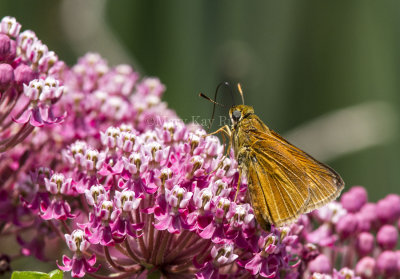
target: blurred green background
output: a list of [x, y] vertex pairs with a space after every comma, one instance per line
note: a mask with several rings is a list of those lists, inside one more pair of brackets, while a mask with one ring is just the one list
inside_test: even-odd
[[[400, 82], [400, 1], [394, 1], [211, 1], [131, 1], [127, 0], [111, 1], [98, 0], [30, 1], [2, 0], [0, 4], [0, 16], [9, 15], [16, 17], [22, 25], [22, 30], [30, 29], [63, 60], [72, 65], [87, 52], [98, 52], [112, 64], [130, 63], [144, 75], [158, 76], [167, 87], [164, 99], [184, 120], [193, 117], [210, 118], [212, 104], [198, 97], [199, 91], [213, 96], [216, 85], [223, 81], [240, 82], [244, 90], [246, 104], [254, 106], [256, 112], [268, 126], [282, 134], [317, 158], [328, 163], [341, 174], [347, 186], [362, 185], [368, 189], [370, 200], [376, 201], [391, 192], [400, 193], [400, 142], [399, 138]], [[223, 89], [218, 101], [230, 106], [232, 97]], [[227, 115], [227, 108], [216, 110], [219, 115]]]

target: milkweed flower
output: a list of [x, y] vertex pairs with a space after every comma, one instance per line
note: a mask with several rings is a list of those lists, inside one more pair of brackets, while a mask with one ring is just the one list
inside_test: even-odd
[[36, 36], [34, 32], [28, 30], [20, 33], [21, 26], [14, 18], [6, 16], [0, 22], [0, 106], [1, 110], [0, 119], [0, 153], [8, 150], [20, 143], [31, 134], [35, 127], [40, 127], [61, 123], [65, 116], [65, 112], [57, 116], [54, 113], [54, 106], [62, 95], [64, 87], [58, 79], [65, 67], [64, 63], [60, 61], [53, 51], [49, 51], [46, 45], [41, 42]]
[[94, 267], [96, 260], [95, 254], [88, 259], [82, 254], [89, 248], [89, 242], [85, 239], [85, 235], [82, 230], [75, 230], [70, 234], [66, 234], [65, 237], [68, 246], [71, 251], [76, 252], [71, 260], [68, 256], [63, 256], [63, 261], [62, 259], [64, 265], [58, 265], [59, 268], [64, 271], [71, 271], [71, 275], [74, 277], [83, 277], [87, 272], [92, 273], [98, 270], [100, 266]]
[[29, 82], [29, 86], [24, 84], [23, 91], [25, 95], [29, 98], [31, 103], [29, 108], [20, 115], [18, 119], [14, 119], [14, 121], [21, 124], [30, 123], [30, 125], [37, 127], [41, 127], [44, 125], [59, 123], [65, 118], [65, 115], [57, 117], [54, 116], [52, 108], [52, 104], [53, 100], [60, 98], [63, 93], [64, 87], [59, 85], [59, 82], [52, 77], [48, 77], [44, 80], [40, 79], [35, 79]]
[[[368, 201], [366, 190], [360, 186], [351, 188], [339, 201], [299, 218], [294, 225], [264, 231], [259, 227], [247, 198], [247, 185], [243, 184], [235, 200], [238, 177], [237, 162], [233, 156], [225, 157], [224, 147], [217, 137], [209, 135], [199, 126], [184, 123], [161, 99], [166, 88], [157, 77], [142, 77], [129, 65], [109, 66], [106, 60], [96, 53], [88, 53], [69, 68], [30, 31], [20, 33], [20, 25], [13, 19], [7, 17], [0, 22], [0, 99], [10, 105], [8, 114], [0, 123], [5, 128], [2, 133], [0, 171], [0, 221], [4, 228], [3, 233], [16, 235], [21, 255], [31, 255], [43, 260], [48, 259], [44, 247], [51, 249], [55, 239], [62, 240], [70, 251], [63, 255], [58, 251], [52, 251], [57, 258], [59, 268], [75, 277], [82, 277], [86, 274], [124, 278], [150, 277], [156, 271], [169, 278], [327, 278], [388, 278], [399, 275], [397, 245], [400, 213], [398, 207], [399, 195], [392, 194], [374, 204]], [[13, 138], [7, 125], [22, 125], [17, 137]], [[28, 241], [22, 231], [35, 231]], [[10, 106], [18, 98], [25, 102]], [[388, 204], [393, 210], [387, 213]]]

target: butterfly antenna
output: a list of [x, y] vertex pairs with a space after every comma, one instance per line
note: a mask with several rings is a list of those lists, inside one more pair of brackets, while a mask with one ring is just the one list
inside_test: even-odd
[[199, 96], [204, 98], [214, 104], [213, 106], [213, 110], [211, 119], [210, 124], [208, 128], [209, 132], [210, 131], [214, 120], [215, 106], [218, 105], [222, 107], [223, 107], [225, 106], [221, 104], [212, 99], [206, 95], [202, 93], [199, 93]]
[[[219, 86], [224, 85], [229, 88], [231, 95], [232, 101], [232, 105], [235, 105], [234, 96], [233, 91], [231, 86], [228, 82], [224, 82], [220, 84], [219, 85]], [[215, 99], [217, 94], [218, 88], [217, 86], [216, 94], [215, 95]]]
[[225, 86], [229, 87], [231, 93], [232, 99], [233, 97], [232, 88], [228, 82], [221, 82], [216, 88], [215, 93], [214, 100], [202, 93], [199, 94], [199, 96], [204, 98], [213, 103], [214, 104], [212, 114], [209, 129], [210, 131], [214, 120], [215, 110], [215, 106], [218, 105], [222, 107], [224, 107], [224, 105], [219, 103], [216, 101], [218, 92], [221, 86], [225, 85]]
[[218, 105], [224, 107], [224, 105], [217, 102], [212, 99], [206, 95], [202, 93], [199, 93], [199, 96], [202, 97], [216, 105]]
[[239, 93], [240, 93], [242, 101], [243, 106], [244, 104], [244, 97], [241, 85], [239, 82], [237, 85]]

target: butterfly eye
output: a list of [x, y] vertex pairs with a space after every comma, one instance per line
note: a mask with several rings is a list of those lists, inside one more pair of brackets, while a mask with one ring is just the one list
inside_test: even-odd
[[235, 110], [234, 112], [233, 110], [232, 117], [232, 118], [235, 122], [239, 121], [239, 120], [241, 117], [241, 111], [237, 110]]

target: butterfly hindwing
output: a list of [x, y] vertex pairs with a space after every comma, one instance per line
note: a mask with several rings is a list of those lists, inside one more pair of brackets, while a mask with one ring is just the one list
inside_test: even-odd
[[247, 175], [250, 198], [257, 220], [262, 226], [266, 223], [271, 223], [277, 226], [282, 226], [294, 222], [300, 214], [308, 212], [329, 202], [338, 196], [344, 185], [343, 181], [337, 173], [329, 167], [319, 162], [284, 139], [278, 134], [270, 129], [254, 114], [239, 122], [235, 130], [234, 140], [235, 152], [239, 153], [239, 148], [244, 154], [243, 159], [239, 162], [241, 171]]
[[249, 179], [249, 187], [260, 188], [267, 205], [267, 210], [263, 210], [263, 212], [267, 211], [273, 224], [280, 226], [291, 223], [297, 219], [299, 215], [303, 213], [308, 203], [310, 196], [309, 189], [306, 183], [306, 178], [299, 173], [296, 165], [289, 161], [285, 161], [275, 155], [271, 157], [271, 154], [258, 152], [259, 148], [264, 149], [268, 142], [264, 141], [256, 141], [252, 147], [251, 158], [248, 169]]

